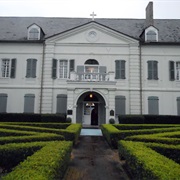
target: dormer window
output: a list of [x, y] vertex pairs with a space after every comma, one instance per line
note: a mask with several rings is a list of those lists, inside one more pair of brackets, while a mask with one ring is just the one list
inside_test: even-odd
[[36, 24], [32, 24], [32, 25], [28, 27], [28, 40], [40, 40], [44, 34], [44, 33], [41, 28], [37, 25]]
[[158, 40], [158, 31], [155, 27], [152, 26], [148, 27], [145, 31], [145, 41], [148, 42], [157, 42]]
[[31, 30], [30, 28], [29, 35], [29, 40], [39, 40], [39, 34], [40, 34], [37, 28], [32, 28]]
[[147, 41], [156, 41], [156, 35], [157, 35], [154, 31], [150, 30], [151, 31], [148, 31], [146, 35], [147, 37]]

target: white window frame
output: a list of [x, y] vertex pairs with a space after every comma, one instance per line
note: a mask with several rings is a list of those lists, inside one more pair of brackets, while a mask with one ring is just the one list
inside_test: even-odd
[[[158, 42], [158, 31], [155, 27], [151, 26], [149, 27], [145, 30], [145, 41], [148, 42]], [[152, 39], [148, 39], [148, 32], [151, 32], [149, 31], [153, 31], [156, 35], [155, 39], [150, 40]]]
[[59, 59], [58, 62], [58, 78], [61, 79], [68, 79], [69, 71], [69, 67], [68, 69], [69, 65], [69, 60], [65, 59]]
[[[38, 26], [34, 24], [35, 25], [30, 26], [28, 29], [28, 40], [40, 40], [40, 36], [41, 32], [40, 26], [39, 28]], [[35, 29], [38, 31], [38, 38], [33, 38], [32, 39], [31, 32], [34, 28]]]
[[175, 80], [180, 81], [180, 61], [176, 61], [175, 64]]
[[[2, 60], [1, 58], [1, 78], [10, 78], [11, 62], [11, 59], [7, 58], [3, 58]], [[5, 68], [4, 70], [3, 66], [3, 61], [9, 61], [8, 65], [8, 67], [6, 63]]]

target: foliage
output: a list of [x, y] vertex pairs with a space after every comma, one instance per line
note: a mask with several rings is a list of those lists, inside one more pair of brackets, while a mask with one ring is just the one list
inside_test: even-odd
[[30, 156], [23, 162], [19, 164], [21, 165], [16, 166], [14, 170], [13, 171], [2, 178], [4, 180], [37, 180], [47, 180], [62, 179], [63, 175], [67, 168], [68, 164], [70, 160], [70, 156], [72, 148], [72, 143], [67, 141], [61, 142], [55, 141], [57, 142], [50, 142], [40, 150], [36, 152], [31, 156]]
[[125, 158], [130, 169], [135, 179], [154, 179], [163, 180], [176, 179], [180, 179], [180, 173], [179, 168], [180, 170], [180, 165], [160, 154], [154, 151], [150, 148], [145, 145], [144, 143], [138, 142], [127, 141], [121, 140], [118, 144], [118, 148], [120, 156], [121, 157], [122, 155], [124, 159]]

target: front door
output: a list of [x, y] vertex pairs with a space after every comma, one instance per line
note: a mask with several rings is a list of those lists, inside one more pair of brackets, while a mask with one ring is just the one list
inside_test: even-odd
[[84, 106], [83, 117], [83, 124], [87, 125], [91, 125], [92, 124], [91, 121], [92, 113], [94, 110], [95, 105], [94, 104], [93, 102], [84, 102]]

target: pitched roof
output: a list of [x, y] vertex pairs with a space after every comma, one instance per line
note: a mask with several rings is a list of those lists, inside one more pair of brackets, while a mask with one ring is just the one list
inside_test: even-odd
[[[0, 17], [0, 40], [11, 41], [11, 40], [16, 41], [22, 41], [27, 40], [27, 27], [34, 23], [41, 27], [45, 34], [46, 38], [54, 35], [82, 25], [87, 23], [92, 20], [89, 18], [59, 18], [39, 17]], [[139, 39], [139, 37], [143, 31], [145, 27], [145, 19], [106, 19], [108, 18], [100, 19], [96, 18], [95, 22], [99, 23], [105, 26], [127, 35], [134, 38]], [[180, 19], [154, 19], [154, 25], [159, 31], [159, 42], [180, 42]]]

